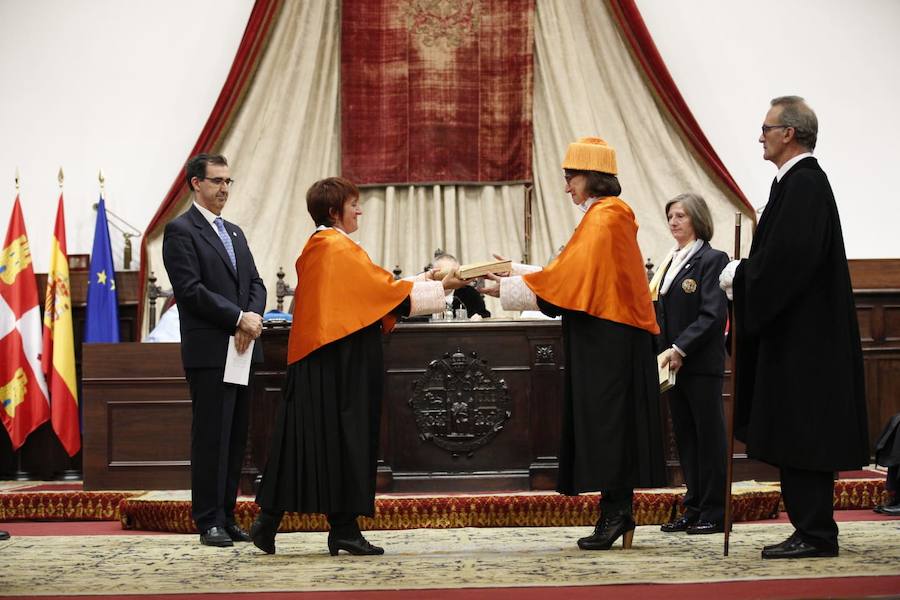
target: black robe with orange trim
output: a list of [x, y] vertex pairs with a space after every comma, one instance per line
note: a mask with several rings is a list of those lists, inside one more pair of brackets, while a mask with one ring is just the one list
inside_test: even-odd
[[295, 511], [311, 513], [373, 515], [383, 382], [382, 332], [392, 328], [396, 315], [409, 313], [412, 282], [394, 280], [391, 274], [372, 263], [363, 249], [338, 230], [326, 229], [311, 236], [296, 263], [297, 279], [292, 327], [289, 342], [287, 378], [275, 419], [269, 456], [257, 497], [257, 504], [270, 511]]
[[541, 311], [551, 316], [561, 315], [565, 356], [565, 387], [563, 401], [557, 490], [567, 496], [589, 491], [622, 492], [637, 487], [653, 487], [666, 485], [657, 371], [653, 335], [659, 333], [637, 237], [637, 224], [630, 207], [618, 198], [608, 197], [591, 206], [561, 254], [543, 270], [523, 277], [524, 282], [537, 296]]

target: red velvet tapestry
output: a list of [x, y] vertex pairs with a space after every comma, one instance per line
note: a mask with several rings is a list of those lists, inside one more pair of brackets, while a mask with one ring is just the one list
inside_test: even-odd
[[341, 63], [342, 174], [358, 184], [496, 182], [527, 181], [531, 179], [534, 0], [343, 0]]

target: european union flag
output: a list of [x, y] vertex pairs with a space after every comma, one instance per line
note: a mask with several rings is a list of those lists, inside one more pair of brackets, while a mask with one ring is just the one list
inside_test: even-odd
[[90, 270], [87, 294], [87, 304], [84, 342], [120, 342], [119, 331], [115, 275], [104, 199], [101, 195], [97, 208], [97, 217], [90, 263]]

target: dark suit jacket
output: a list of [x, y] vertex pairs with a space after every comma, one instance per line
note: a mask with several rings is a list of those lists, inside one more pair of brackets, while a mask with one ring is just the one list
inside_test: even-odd
[[486, 308], [484, 300], [480, 293], [473, 286], [466, 286], [456, 290], [455, 289], [452, 307], [455, 311], [460, 308], [466, 308], [468, 317], [472, 317], [475, 313], [484, 318], [490, 317], [491, 313]]
[[[241, 228], [225, 220], [224, 227], [232, 238], [237, 266], [236, 272], [219, 237], [197, 208], [193, 207], [166, 225], [163, 246], [163, 257], [179, 310], [183, 364], [185, 368], [224, 368], [229, 336], [234, 334], [241, 310], [263, 314], [266, 301], [266, 289], [258, 273], [246, 239]], [[253, 352], [253, 362], [262, 362], [262, 344], [257, 340]]]
[[661, 330], [658, 347], [660, 352], [674, 344], [687, 354], [679, 374], [724, 375], [725, 350], [724, 331], [726, 323], [727, 301], [725, 294], [719, 287], [718, 276], [728, 262], [728, 256], [723, 252], [712, 248], [707, 242], [680, 269], [665, 296], [660, 295], [656, 307], [657, 319]]

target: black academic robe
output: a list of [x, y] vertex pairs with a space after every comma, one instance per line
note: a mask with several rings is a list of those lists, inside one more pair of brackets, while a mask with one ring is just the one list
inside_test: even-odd
[[[257, 496], [257, 504], [270, 511], [293, 511], [307, 513], [339, 513], [373, 516], [383, 388], [382, 322], [378, 322], [323, 346], [288, 366], [282, 397], [276, 412], [269, 455]], [[408, 313], [410, 305], [408, 298], [396, 309], [396, 313]]]
[[747, 443], [748, 456], [777, 466], [816, 471], [851, 470], [868, 463], [869, 457], [863, 364], [859, 332], [839, 216], [829, 181], [815, 159], [809, 156], [792, 167], [779, 182], [774, 182], [769, 201], [760, 221], [747, 259], [739, 265], [733, 283], [737, 345], [736, 436]]
[[658, 487], [666, 484], [659, 402], [657, 370], [652, 334], [645, 330], [593, 316], [583, 312], [561, 309], [538, 298], [539, 308], [550, 316], [562, 315], [562, 331], [565, 359], [565, 380], [562, 413], [557, 491], [568, 496], [593, 491], [627, 490], [638, 487]]

